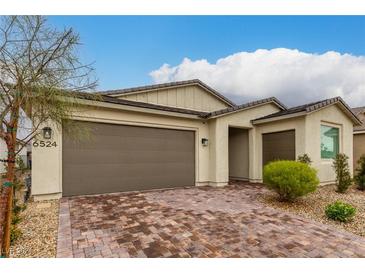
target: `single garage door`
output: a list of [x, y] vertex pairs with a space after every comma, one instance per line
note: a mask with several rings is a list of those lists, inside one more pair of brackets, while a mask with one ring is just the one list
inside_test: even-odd
[[269, 162], [276, 160], [295, 160], [295, 130], [290, 130], [286, 131], [264, 134], [262, 135], [263, 147], [263, 166]]
[[195, 184], [195, 135], [193, 131], [175, 130], [156, 128], [86, 122], [76, 122], [90, 130], [90, 137], [85, 141], [76, 141], [67, 134], [63, 134], [63, 195], [67, 196], [141, 190], [190, 186]]

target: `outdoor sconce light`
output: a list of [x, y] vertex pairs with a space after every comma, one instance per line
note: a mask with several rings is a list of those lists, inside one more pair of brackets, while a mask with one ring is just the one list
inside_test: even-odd
[[41, 130], [43, 130], [43, 138], [46, 139], [51, 139], [52, 137], [52, 129], [49, 127], [45, 127]]
[[208, 140], [207, 138], [202, 138], [201, 141], [203, 146], [208, 146], [209, 141]]

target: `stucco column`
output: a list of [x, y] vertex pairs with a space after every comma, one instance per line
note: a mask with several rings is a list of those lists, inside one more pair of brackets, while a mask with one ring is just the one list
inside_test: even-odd
[[251, 128], [248, 133], [249, 141], [249, 180], [253, 182], [257, 182], [259, 178], [258, 173], [259, 172], [258, 167], [259, 163], [258, 162], [259, 158], [256, 152], [257, 150], [258, 143], [258, 139], [256, 135], [257, 134], [256, 129], [256, 128]]
[[210, 150], [210, 184], [214, 186], [222, 186], [227, 184], [229, 179], [228, 146], [228, 125], [219, 122], [219, 120], [215, 120], [210, 123], [210, 137], [211, 141]]
[[[35, 200], [51, 199], [60, 198], [62, 191], [62, 166], [61, 168], [62, 160], [62, 129], [61, 129], [52, 123], [44, 125], [52, 129], [52, 135], [51, 139], [47, 140], [43, 138], [41, 133], [37, 138], [33, 140], [32, 155], [32, 195], [34, 195]], [[44, 128], [42, 124], [40, 128]]]

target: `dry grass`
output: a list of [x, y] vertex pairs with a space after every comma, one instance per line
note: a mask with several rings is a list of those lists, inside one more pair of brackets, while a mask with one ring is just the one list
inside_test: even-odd
[[14, 244], [11, 248], [11, 252], [10, 257], [16, 258], [55, 257], [56, 255], [57, 234], [58, 226], [58, 220], [59, 200], [52, 200], [54, 201], [36, 202], [29, 202], [25, 211], [21, 213], [22, 220], [17, 227], [21, 230], [23, 234]]
[[[275, 208], [283, 210], [326, 224], [336, 227], [361, 236], [365, 237], [365, 192], [359, 191], [353, 186], [347, 193], [343, 194], [338, 193], [334, 190], [337, 188], [333, 185], [319, 187], [316, 192], [311, 194], [292, 203], [278, 202], [276, 194], [272, 192], [264, 193], [259, 198], [261, 201]], [[328, 219], [325, 215], [325, 207], [330, 203], [337, 201], [337, 199], [355, 206], [357, 210], [355, 217], [351, 222], [346, 223], [342, 223]]]

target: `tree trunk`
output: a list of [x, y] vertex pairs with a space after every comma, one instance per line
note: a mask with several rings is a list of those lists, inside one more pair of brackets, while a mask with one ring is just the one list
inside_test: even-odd
[[7, 144], [8, 150], [8, 155], [7, 178], [7, 182], [4, 186], [3, 191], [3, 196], [6, 201], [6, 210], [3, 240], [2, 255], [9, 258], [10, 246], [10, 240], [11, 224], [12, 218], [13, 196], [13, 186], [15, 179], [15, 152], [16, 138], [11, 138]]
[[4, 231], [2, 249], [2, 256], [9, 257], [10, 249], [10, 239], [12, 218], [13, 202], [13, 185], [15, 182], [15, 162], [17, 139], [17, 133], [19, 114], [19, 107], [15, 107], [12, 112], [9, 125], [7, 129], [7, 135], [5, 139], [7, 146], [8, 151], [7, 164], [7, 174], [6, 178], [7, 180], [3, 186], [3, 198], [5, 199], [6, 203]]

